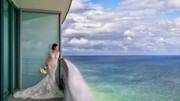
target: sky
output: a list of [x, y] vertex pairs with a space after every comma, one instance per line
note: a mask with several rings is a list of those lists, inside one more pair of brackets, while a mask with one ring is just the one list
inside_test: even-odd
[[180, 55], [180, 0], [73, 0], [69, 13], [63, 25], [63, 31], [62, 33], [63, 37], [62, 43], [63, 47], [62, 50], [64, 55], [165, 55]]

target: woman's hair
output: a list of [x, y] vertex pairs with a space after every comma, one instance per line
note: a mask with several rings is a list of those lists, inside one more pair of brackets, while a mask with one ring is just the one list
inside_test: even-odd
[[57, 43], [53, 43], [52, 48], [53, 51], [55, 48], [56, 47], [59, 45]]

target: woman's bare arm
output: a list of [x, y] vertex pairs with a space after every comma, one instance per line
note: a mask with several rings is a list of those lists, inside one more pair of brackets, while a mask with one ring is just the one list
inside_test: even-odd
[[48, 66], [49, 62], [49, 59], [51, 55], [50, 51], [48, 54], [47, 60], [46, 58], [45, 66]]

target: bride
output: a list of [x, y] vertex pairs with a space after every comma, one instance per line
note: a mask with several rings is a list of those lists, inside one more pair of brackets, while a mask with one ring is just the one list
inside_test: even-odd
[[62, 59], [60, 58], [59, 57], [59, 48], [58, 44], [54, 43], [52, 46], [52, 50], [48, 53], [48, 58], [45, 65], [46, 65], [48, 72], [48, 73], [45, 77], [44, 79], [43, 79], [38, 83], [36, 85], [21, 91], [19, 91], [16, 93], [14, 95], [15, 98], [21, 98], [25, 99], [27, 98], [38, 99], [55, 98], [60, 97], [64, 97], [64, 95], [61, 90], [59, 90], [58, 86], [55, 79], [55, 74], [57, 67], [58, 63], [58, 59]]

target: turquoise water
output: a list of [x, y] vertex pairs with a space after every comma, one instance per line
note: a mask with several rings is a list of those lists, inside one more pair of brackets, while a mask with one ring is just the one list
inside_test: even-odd
[[180, 101], [180, 56], [69, 56], [65, 58], [67, 58], [73, 62], [80, 70], [84, 77], [87, 81], [93, 93], [96, 97], [98, 101]]

